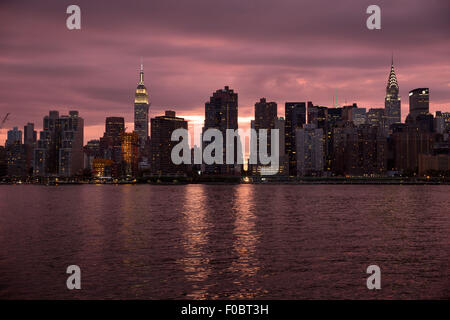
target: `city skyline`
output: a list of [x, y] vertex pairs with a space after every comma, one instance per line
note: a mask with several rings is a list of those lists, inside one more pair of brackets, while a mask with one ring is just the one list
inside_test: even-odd
[[[325, 0], [315, 4], [277, 4], [261, 1], [260, 7], [232, 2], [230, 6], [221, 8], [221, 15], [213, 22], [207, 14], [212, 4], [195, 0], [191, 6], [180, 4], [184, 16], [177, 18], [170, 2], [139, 3], [134, 7], [118, 4], [102, 5], [101, 1], [94, 3], [80, 1], [83, 18], [82, 30], [73, 32], [65, 29], [65, 5], [54, 2], [39, 3], [40, 10], [33, 10], [35, 4], [8, 3], [3, 9], [1, 36], [6, 48], [2, 51], [0, 65], [4, 71], [0, 75], [2, 101], [0, 105], [3, 115], [10, 111], [10, 118], [0, 132], [0, 144], [4, 145], [7, 130], [34, 121], [37, 131], [42, 130], [40, 120], [49, 110], [59, 110], [64, 113], [77, 109], [85, 119], [85, 142], [102, 136], [105, 116], [124, 116], [129, 129], [133, 127], [133, 101], [141, 55], [146, 69], [146, 83], [152, 105], [148, 118], [158, 116], [170, 109], [189, 121], [202, 121], [204, 103], [208, 100], [210, 92], [227, 85], [240, 93], [239, 126], [245, 128], [253, 117], [253, 106], [262, 96], [281, 105], [288, 101], [312, 101], [318, 105], [331, 106], [336, 91], [340, 105], [356, 103], [363, 108], [384, 108], [386, 84], [392, 51], [394, 55], [396, 73], [400, 87], [402, 122], [409, 111], [408, 91], [422, 87], [430, 88], [431, 102], [430, 111], [450, 112], [450, 70], [448, 63], [449, 46], [445, 32], [448, 21], [445, 14], [448, 4], [435, 2], [421, 4], [417, 2], [380, 3], [383, 13], [383, 26], [380, 31], [371, 32], [364, 28], [364, 2], [356, 5], [346, 1], [342, 5], [343, 15]], [[269, 11], [272, 19], [264, 24], [252, 16], [264, 16]], [[230, 16], [236, 22], [231, 25], [225, 23]], [[112, 18], [120, 23], [105, 23]], [[241, 9], [235, 15], [233, 7]], [[327, 20], [326, 27], [319, 22]], [[428, 49], [424, 55], [423, 45]], [[148, 14], [152, 19], [143, 19]]]
[[[125, 121], [124, 126], [130, 132], [137, 132], [142, 130], [136, 131], [136, 106], [140, 104], [138, 100], [141, 94], [144, 100], [143, 100], [146, 104], [143, 119], [147, 118], [147, 127], [144, 131], [147, 135], [147, 137], [150, 137], [150, 130], [151, 122], [149, 118], [158, 117], [158, 114], [153, 115], [150, 109], [151, 101], [151, 92], [145, 88], [143, 79], [144, 75], [143, 65], [141, 61], [139, 72], [139, 81], [137, 84], [137, 88], [135, 91], [134, 103], [132, 119], [128, 119], [122, 115]], [[339, 107], [341, 108], [347, 105], [349, 106], [353, 104], [358, 106], [358, 108], [379, 110], [382, 109], [389, 113], [388, 105], [374, 107], [370, 106], [368, 107], [360, 105], [356, 102], [351, 102], [339, 103], [336, 94], [333, 98], [335, 105], [317, 105], [319, 106], [333, 109]], [[198, 127], [204, 125], [205, 118], [203, 111], [203, 115], [194, 115], [190, 114], [182, 115], [188, 123]], [[104, 122], [94, 127], [99, 127], [94, 132], [99, 132], [99, 134], [93, 133], [86, 135], [85, 136], [83, 144], [85, 144], [91, 140], [96, 140], [100, 138], [104, 131]], [[239, 128], [246, 130], [251, 128], [251, 122], [255, 120], [253, 114], [245, 117], [238, 117]], [[0, 129], [0, 145], [4, 145], [7, 141], [7, 132], [21, 127], [20, 125], [11, 127], [4, 125], [4, 127]], [[398, 77], [394, 71], [395, 64], [392, 57], [391, 65], [388, 79], [386, 93], [387, 93], [393, 77], [394, 77], [398, 93], [399, 85], [397, 81]], [[404, 110], [404, 106], [400, 109], [401, 116], [400, 118], [401, 122], [405, 122], [410, 111], [408, 96], [401, 105], [407, 105], [408, 110]], [[450, 112], [445, 108], [433, 108], [432, 100], [429, 101], [429, 111], [432, 115], [436, 112]], [[42, 130], [42, 126], [39, 126], [39, 121], [34, 123], [32, 119], [25, 122], [34, 124], [34, 128], [39, 132]], [[311, 103], [311, 101], [306, 100], [301, 103], [305, 104], [305, 122], [307, 113], [306, 102]], [[285, 117], [284, 111], [278, 111], [277, 117]], [[285, 103], [289, 104], [292, 103], [288, 101], [280, 102], [274, 101], [274, 103], [278, 103], [282, 105]], [[11, 117], [11, 113], [10, 112], [6, 118], [8, 125]], [[408, 90], [408, 94], [414, 90], [418, 90], [422, 88], [416, 88]], [[105, 119], [112, 116], [107, 114], [104, 117]], [[138, 120], [142, 123], [141, 126], [146, 124], [142, 120]], [[245, 107], [239, 106], [239, 110], [247, 108]], [[167, 111], [164, 109], [159, 116]], [[66, 108], [62, 108], [63, 112], [66, 111]], [[71, 109], [67, 109], [67, 113], [71, 111]], [[394, 121], [389, 124], [395, 123], [397, 121]], [[266, 99], [265, 97], [257, 99]], [[230, 86], [225, 86], [223, 87], [227, 88]], [[428, 90], [432, 92], [432, 88]], [[160, 110], [158, 106], [156, 110]], [[2, 135], [4, 136], [2, 143]], [[403, 96], [399, 95], [400, 99]], [[83, 127], [86, 131], [86, 126]], [[78, 108], [78, 110], [83, 108]]]

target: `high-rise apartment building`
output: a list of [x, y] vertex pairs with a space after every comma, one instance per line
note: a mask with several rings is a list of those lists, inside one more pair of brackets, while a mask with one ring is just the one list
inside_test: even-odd
[[13, 129], [8, 131], [7, 134], [7, 139], [5, 145], [7, 147], [17, 143], [22, 144], [22, 131], [17, 128], [19, 127], [13, 127]]
[[138, 170], [139, 136], [135, 131], [131, 133], [123, 133], [121, 137], [121, 146], [123, 169], [123, 175], [129, 177], [136, 177], [138, 174]]
[[313, 124], [305, 124], [302, 129], [296, 129], [296, 136], [297, 176], [320, 176], [323, 174], [324, 166], [324, 134], [323, 129], [319, 129]]
[[301, 129], [306, 122], [306, 102], [285, 102], [285, 146], [289, 161], [289, 175], [294, 177], [297, 173], [297, 158], [296, 154], [297, 150], [296, 145], [295, 133], [297, 129]]
[[[227, 141], [226, 129], [238, 130], [238, 94], [227, 86], [224, 87], [226, 88], [217, 90], [210, 98], [209, 102], [205, 102], [205, 118], [203, 132], [209, 129], [217, 129], [222, 133], [223, 141], [223, 164], [215, 164], [205, 165], [205, 172], [208, 174], [231, 175], [240, 174], [242, 165], [238, 163], [243, 163], [243, 159], [238, 159], [238, 155], [242, 154], [242, 150], [237, 151], [240, 147], [239, 138], [235, 137], [233, 141]], [[226, 164], [226, 157], [227, 145], [233, 145], [233, 149], [234, 159], [233, 164]], [[207, 142], [203, 142], [203, 151], [209, 143]]]
[[173, 147], [179, 142], [171, 140], [172, 133], [177, 129], [188, 129], [188, 123], [183, 118], [177, 117], [175, 111], [166, 111], [164, 116], [159, 116], [151, 119], [151, 172], [155, 175], [179, 175], [177, 176], [185, 175], [187, 169], [185, 164], [175, 165], [171, 158], [171, 154]]
[[60, 116], [58, 111], [50, 111], [49, 115], [44, 117], [43, 122], [43, 129], [40, 133], [40, 138], [34, 152], [34, 175], [39, 176], [56, 176], [67, 177], [82, 173], [84, 165], [83, 145], [84, 131], [84, 122], [83, 118], [79, 117], [78, 111], [69, 111], [69, 115]]

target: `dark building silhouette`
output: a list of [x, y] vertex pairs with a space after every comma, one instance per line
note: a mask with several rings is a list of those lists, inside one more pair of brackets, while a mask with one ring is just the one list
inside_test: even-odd
[[5, 147], [1, 146], [0, 146], [0, 177], [5, 177], [7, 174], [7, 167], [6, 152]]
[[373, 127], [380, 128], [378, 129], [386, 135], [386, 122], [385, 114], [386, 110], [382, 108], [371, 108], [367, 113], [367, 124]]
[[34, 123], [28, 123], [28, 124], [24, 126], [24, 139], [25, 155], [26, 169], [27, 175], [32, 175], [33, 173], [34, 150], [36, 148], [37, 140], [37, 133], [35, 129], [34, 131]]
[[[226, 134], [226, 130], [229, 129], [238, 130], [238, 94], [227, 86], [224, 87], [226, 88], [217, 90], [210, 98], [209, 102], [205, 102], [205, 119], [203, 131], [210, 129], [217, 129], [222, 133], [223, 139], [223, 164], [217, 164], [205, 165], [205, 173], [209, 174], [230, 175], [239, 174], [242, 167], [238, 162], [238, 149], [240, 145], [237, 138], [234, 138], [234, 164], [226, 164], [226, 146], [231, 145], [232, 141], [227, 141]], [[208, 142], [203, 142], [203, 151], [208, 144]], [[239, 159], [240, 163], [244, 159]]]
[[[255, 103], [255, 118], [253, 127], [256, 131], [257, 137], [257, 148], [258, 154], [260, 149], [260, 140], [259, 129], [267, 129], [267, 147], [266, 154], [271, 156], [271, 147], [272, 143], [271, 136], [271, 130], [275, 129], [276, 123], [278, 119], [277, 114], [277, 104], [274, 102], [267, 102], [265, 98], [261, 98], [259, 102]], [[256, 166], [252, 166], [252, 172], [255, 174], [260, 172], [261, 165], [258, 156], [258, 163]]]
[[93, 167], [93, 163], [94, 159], [101, 159], [103, 158], [103, 154], [101, 153], [100, 144], [100, 140], [91, 140], [87, 142], [87, 144], [83, 147], [84, 151], [84, 166], [85, 170], [90, 170], [92, 173]]
[[361, 125], [357, 127], [352, 122], [345, 122], [333, 129], [333, 161], [332, 163], [333, 173], [337, 175], [369, 176], [374, 175], [383, 175], [387, 169], [387, 159], [388, 151], [386, 138], [378, 128], [368, 125]]
[[100, 140], [100, 148], [101, 158], [112, 161], [110, 168], [111, 173], [112, 177], [118, 177], [122, 175], [122, 150], [121, 146], [122, 142], [122, 135], [125, 131], [125, 125], [123, 117], [108, 117], [105, 121], [105, 131], [104, 135]]
[[434, 133], [427, 131], [423, 131], [417, 126], [409, 124], [395, 125], [391, 138], [393, 157], [393, 169], [401, 173], [411, 174], [418, 173], [419, 159], [419, 154], [426, 154], [424, 155], [432, 154], [433, 150], [435, 135]]
[[325, 168], [326, 172], [331, 173], [332, 171], [334, 156], [334, 137], [333, 132], [335, 127], [342, 126], [343, 120], [343, 108], [339, 107], [333, 108], [328, 108], [327, 112], [326, 131], [325, 137], [326, 141], [325, 142], [326, 145], [325, 150]]
[[285, 102], [285, 147], [286, 153], [288, 157], [289, 169], [289, 176], [296, 176], [297, 174], [296, 142], [295, 135], [296, 129], [301, 129], [306, 122], [306, 102]]
[[188, 123], [183, 118], [177, 117], [175, 111], [166, 111], [164, 116], [159, 116], [151, 119], [151, 170], [152, 174], [165, 176], [166, 175], [176, 175], [178, 176], [185, 175], [187, 170], [186, 164], [175, 165], [171, 158], [171, 153], [174, 146], [180, 142], [175, 141], [171, 141], [172, 133], [177, 129], [182, 128], [188, 130]]
[[308, 102], [308, 124], [313, 124], [318, 128], [326, 130], [328, 123], [328, 108], [323, 106], [315, 106], [310, 102]]
[[16, 143], [9, 144], [6, 148], [7, 175], [11, 177], [24, 177], [28, 175], [27, 171], [26, 162], [26, 152], [25, 145], [18, 141], [14, 142]]
[[6, 148], [7, 147], [14, 144], [19, 143], [21, 144], [22, 142], [22, 131], [17, 128], [19, 127], [13, 127], [13, 129], [8, 131], [7, 134], [7, 139], [5, 143]]

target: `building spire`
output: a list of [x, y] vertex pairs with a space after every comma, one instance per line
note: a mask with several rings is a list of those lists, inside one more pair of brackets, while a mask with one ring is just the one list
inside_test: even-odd
[[398, 88], [399, 88], [397, 79], [394, 68], [394, 61], [393, 54], [392, 52], [391, 63], [391, 67], [389, 76], [387, 86], [387, 90], [388, 90], [393, 87], [398, 90]]
[[144, 72], [143, 63], [143, 59], [141, 56], [140, 72], [140, 79], [139, 84], [142, 84], [143, 86], [144, 82]]

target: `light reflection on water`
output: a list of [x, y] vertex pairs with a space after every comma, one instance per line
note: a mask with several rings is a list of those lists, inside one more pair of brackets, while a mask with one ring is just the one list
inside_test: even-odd
[[[125, 185], [73, 186], [51, 187], [23, 185], [19, 186], [0, 186], [0, 298], [49, 298], [182, 299], [297, 299], [450, 298], [450, 186], [326, 186], [258, 185], [197, 185], [175, 186]], [[366, 268], [369, 264], [379, 264], [382, 270], [382, 291], [370, 292], [365, 288]], [[65, 288], [66, 269], [69, 264], [78, 264], [82, 270], [82, 291], [70, 292]]]

